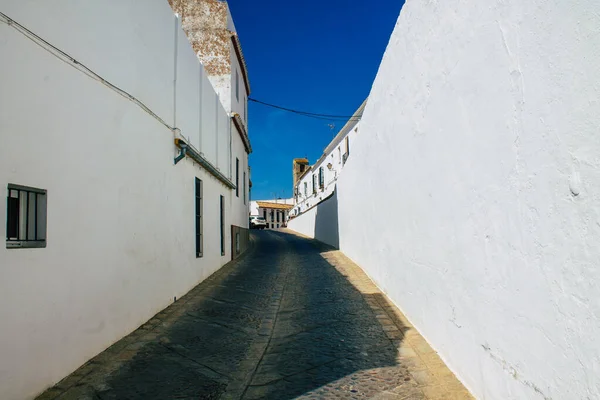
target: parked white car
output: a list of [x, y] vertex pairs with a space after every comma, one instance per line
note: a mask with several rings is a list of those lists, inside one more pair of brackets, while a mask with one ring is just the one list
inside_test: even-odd
[[250, 216], [250, 228], [253, 229], [264, 229], [267, 227], [267, 223], [265, 219], [263, 217], [259, 216]]

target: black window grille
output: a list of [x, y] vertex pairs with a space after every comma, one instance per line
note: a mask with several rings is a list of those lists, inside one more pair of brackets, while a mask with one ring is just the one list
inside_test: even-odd
[[7, 209], [6, 240], [7, 248], [34, 247], [46, 247], [46, 218], [47, 196], [46, 190], [12, 184], [8, 184], [7, 191]]
[[220, 199], [220, 237], [221, 251], [221, 255], [224, 256], [225, 254], [225, 198], [221, 194]]
[[320, 167], [319, 170], [319, 186], [322, 190], [324, 187], [324, 171], [323, 167]]
[[202, 213], [203, 209], [203, 183], [201, 179], [195, 178], [195, 228], [196, 236], [195, 240], [196, 250], [196, 257], [203, 257], [203, 217]]

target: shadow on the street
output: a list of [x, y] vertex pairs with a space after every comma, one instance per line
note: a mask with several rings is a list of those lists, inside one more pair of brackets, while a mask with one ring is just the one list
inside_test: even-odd
[[328, 198], [320, 203], [316, 206], [314, 234], [314, 238], [320, 241], [328, 244], [336, 248], [339, 248], [339, 233], [338, 210], [338, 188], [336, 186], [332, 195]]
[[401, 384], [404, 377], [394, 369], [387, 374], [380, 369], [397, 365], [397, 347], [400, 338], [389, 338], [377, 315], [386, 303], [385, 297], [379, 293], [363, 294], [323, 256], [333, 249], [316, 241], [277, 231], [252, 232], [254, 245], [245, 257], [225, 267], [140, 328], [135, 342], [123, 340], [127, 347], [116, 345], [86, 365], [96, 366], [76, 384], [81, 393], [89, 393], [95, 400], [138, 399], [217, 399], [222, 397], [256, 399], [289, 399], [308, 394], [316, 398], [329, 397], [351, 398], [363, 395], [375, 385], [379, 391], [389, 390]]
[[[387, 305], [387, 301], [381, 293], [362, 293], [343, 275], [322, 256], [333, 249], [329, 245], [279, 232], [274, 233], [288, 241], [293, 249], [288, 271], [287, 281], [272, 339], [257, 369], [247, 394], [248, 398], [289, 399], [312, 392], [326, 385], [331, 386], [329, 395], [335, 396], [334, 391], [342, 398], [357, 396], [368, 389], [365, 380], [372, 386], [377, 385], [377, 390], [389, 390], [400, 385], [403, 378], [400, 374], [390, 374], [389, 381], [378, 380], [384, 375], [363, 377], [345, 380], [341, 379], [357, 372], [383, 368], [397, 365], [397, 346], [400, 338], [396, 338], [395, 346], [387, 336], [374, 311], [376, 307]], [[319, 398], [327, 395], [330, 390], [312, 394]]]

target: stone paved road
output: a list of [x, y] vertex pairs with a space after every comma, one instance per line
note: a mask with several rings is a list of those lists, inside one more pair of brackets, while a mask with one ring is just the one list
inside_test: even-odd
[[285, 232], [264, 231], [253, 234], [251, 250], [240, 260], [225, 267], [140, 328], [89, 362], [38, 398], [42, 400], [191, 399], [384, 399], [471, 399], [470, 395], [397, 308], [393, 307], [362, 271], [339, 252], [313, 241]]

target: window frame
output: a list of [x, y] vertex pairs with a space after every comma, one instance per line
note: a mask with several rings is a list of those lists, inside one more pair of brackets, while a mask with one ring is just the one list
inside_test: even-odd
[[243, 171], [243, 204], [246, 205], [247, 197], [247, 193], [246, 176], [246, 171]]
[[320, 166], [319, 171], [319, 188], [322, 190], [324, 190], [325, 184], [324, 172], [324, 168]]
[[202, 180], [196, 177], [195, 180], [195, 236], [196, 258], [203, 258], [203, 184]]
[[[10, 183], [7, 184], [6, 217], [6, 249], [31, 248], [45, 248], [47, 243], [47, 190]], [[25, 215], [23, 215], [22, 199], [25, 199]], [[24, 239], [22, 237], [22, 228], [24, 225], [25, 231]], [[17, 191], [17, 197], [12, 196], [13, 191]], [[33, 205], [30, 203], [33, 194]], [[29, 216], [32, 210], [33, 207], [33, 216]], [[24, 198], [20, 195], [25, 192]], [[40, 201], [40, 195], [44, 197]], [[29, 218], [33, 217], [33, 223]], [[11, 207], [11, 203], [16, 206]], [[33, 232], [29, 231], [33, 228]]]
[[220, 238], [221, 252], [221, 256], [225, 256], [225, 197], [222, 195], [220, 195]]

